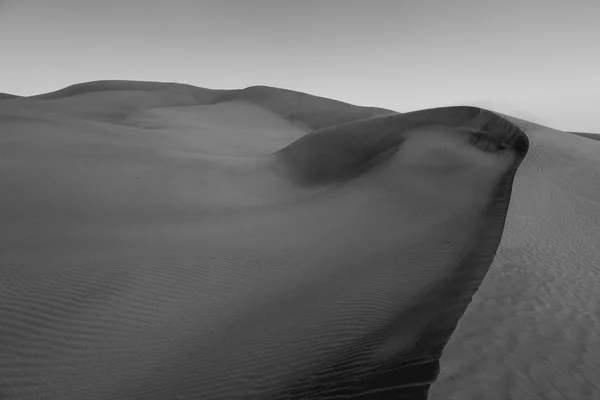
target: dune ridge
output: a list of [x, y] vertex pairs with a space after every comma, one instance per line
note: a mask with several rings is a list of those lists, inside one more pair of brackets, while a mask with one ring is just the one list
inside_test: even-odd
[[[36, 399], [48, 395], [63, 399], [150, 398], [269, 398], [288, 399], [345, 395], [351, 398], [418, 398], [443, 399], [490, 398], [594, 398], [598, 393], [598, 340], [594, 335], [597, 319], [598, 247], [595, 243], [599, 202], [593, 189], [600, 181], [596, 142], [474, 107], [452, 107], [401, 114], [388, 110], [360, 107], [278, 88], [256, 87], [232, 91], [217, 91], [176, 84], [103, 81], [77, 85], [49, 94], [3, 101], [0, 107], [2, 186], [7, 194], [0, 199], [1, 223], [0, 343], [0, 392], [10, 399]], [[279, 354], [293, 355], [288, 367], [274, 368]], [[393, 260], [403, 260], [404, 275], [392, 271]], [[437, 382], [437, 361], [445, 345]], [[576, 350], [560, 343], [576, 341]]]

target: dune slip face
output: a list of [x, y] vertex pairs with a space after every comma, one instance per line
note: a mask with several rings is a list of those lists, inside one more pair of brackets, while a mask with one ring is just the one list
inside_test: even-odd
[[365, 108], [282, 89], [255, 87], [233, 91], [202, 89], [187, 85], [104, 81], [76, 85], [48, 95], [3, 100], [0, 104], [0, 388], [1, 399], [208, 399], [425, 399], [438, 374], [441, 353], [486, 274], [501, 241], [515, 175], [528, 150], [529, 139], [517, 125], [492, 112], [472, 107], [447, 107], [402, 114], [375, 108]]

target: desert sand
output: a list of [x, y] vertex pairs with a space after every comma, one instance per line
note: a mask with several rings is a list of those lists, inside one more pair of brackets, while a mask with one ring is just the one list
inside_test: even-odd
[[0, 94], [0, 399], [189, 399], [424, 398], [429, 390], [429, 399], [594, 399], [600, 397], [599, 285], [600, 281], [600, 142], [473, 107], [451, 107], [400, 114], [385, 109], [362, 107], [282, 89], [258, 86], [240, 90], [213, 90], [172, 83], [101, 81], [75, 85], [53, 93], [29, 98]]

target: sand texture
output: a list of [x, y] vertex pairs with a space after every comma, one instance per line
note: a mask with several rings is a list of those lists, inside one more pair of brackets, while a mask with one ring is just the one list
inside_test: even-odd
[[259, 86], [238, 90], [212, 90], [172, 83], [101, 81], [75, 85], [53, 93], [32, 97], [0, 96], [0, 399], [114, 400], [143, 399], [426, 399], [493, 399], [600, 399], [599, 287], [600, 281], [600, 142], [473, 107], [448, 107], [401, 114], [378, 108], [362, 107], [282, 89]]

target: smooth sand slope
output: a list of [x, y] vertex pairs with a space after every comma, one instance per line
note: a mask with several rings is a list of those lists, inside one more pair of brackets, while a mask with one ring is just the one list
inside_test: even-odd
[[600, 251], [596, 242], [600, 216], [598, 142], [513, 119], [514, 125], [491, 112], [468, 107], [451, 107], [399, 115], [388, 110], [361, 107], [280, 89], [259, 86], [237, 91], [216, 91], [184, 85], [137, 82], [90, 82], [37, 97], [4, 99], [0, 108], [0, 399], [353, 399], [424, 398], [436, 374], [439, 355], [476, 290], [480, 288], [444, 350], [439, 379], [431, 387], [429, 399], [529, 399], [596, 398], [600, 393], [597, 293]]
[[583, 137], [595, 140], [600, 141], [600, 134], [591, 133], [581, 132], [570, 132], [570, 133]]

